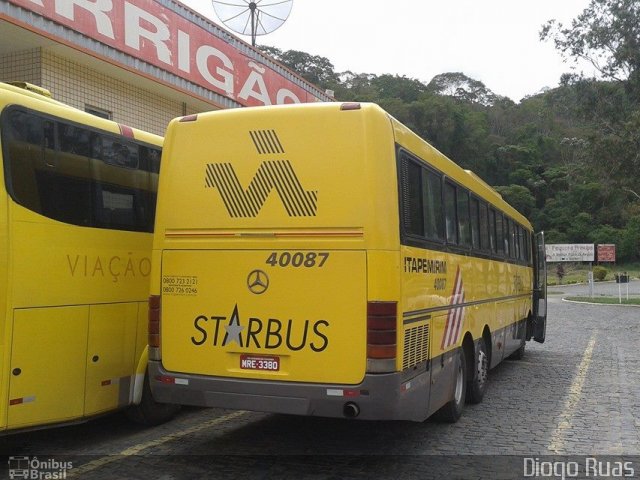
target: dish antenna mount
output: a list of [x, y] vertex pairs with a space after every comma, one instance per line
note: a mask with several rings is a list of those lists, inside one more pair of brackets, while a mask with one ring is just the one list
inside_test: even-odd
[[216, 14], [223, 24], [231, 30], [242, 35], [250, 35], [253, 47], [256, 43], [256, 36], [269, 34], [281, 26], [287, 19], [292, 8], [293, 0], [257, 0], [253, 1], [239, 0], [212, 0], [212, 4]]

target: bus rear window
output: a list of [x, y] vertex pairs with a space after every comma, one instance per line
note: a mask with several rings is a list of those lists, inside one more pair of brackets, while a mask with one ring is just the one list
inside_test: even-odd
[[17, 107], [9, 107], [4, 110], [0, 119], [7, 191], [17, 203], [35, 212], [61, 222], [90, 227], [134, 231], [153, 231], [156, 198], [155, 185], [150, 176], [159, 170], [160, 148], [141, 144], [117, 135]]

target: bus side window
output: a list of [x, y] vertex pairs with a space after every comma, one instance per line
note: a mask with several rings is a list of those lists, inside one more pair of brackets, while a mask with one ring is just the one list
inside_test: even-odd
[[448, 182], [445, 182], [444, 200], [445, 216], [445, 227], [447, 244], [458, 244], [457, 218], [456, 195], [456, 187], [452, 184]]
[[510, 228], [509, 220], [505, 215], [503, 222], [504, 234], [503, 239], [504, 237], [505, 256], [508, 257], [512, 256], [512, 253], [510, 249], [510, 242], [509, 244], [510, 236]]
[[129, 142], [123, 142], [123, 147], [122, 151], [126, 158], [125, 166], [131, 168], [139, 168], [139, 150], [138, 146]]
[[25, 142], [35, 147], [40, 147], [44, 146], [43, 137], [43, 119], [37, 116], [20, 110], [11, 110], [8, 116], [9, 127], [8, 132], [12, 140]]
[[497, 211], [495, 215], [496, 219], [496, 239], [497, 251], [498, 255], [503, 255], [505, 252], [504, 229], [503, 226], [503, 214]]
[[423, 193], [424, 215], [425, 234], [428, 239], [442, 242], [444, 238], [443, 225], [442, 194], [442, 181], [440, 175], [428, 170], [424, 170], [422, 175], [423, 181]]
[[480, 222], [480, 245], [483, 250], [491, 250], [491, 244], [489, 238], [489, 229], [488, 208], [486, 202], [482, 201], [479, 208]]
[[63, 123], [59, 123], [58, 127], [59, 135], [59, 143], [60, 151], [67, 153], [70, 153], [82, 156], [89, 156], [91, 153], [91, 134], [89, 130], [69, 124]]
[[7, 135], [8, 139], [15, 141], [26, 141], [27, 134], [26, 133], [26, 121], [27, 123], [26, 113], [18, 110], [12, 110], [3, 116], [4, 122], [3, 129], [3, 133]]
[[494, 254], [498, 252], [497, 237], [496, 232], [497, 234], [496, 213], [493, 208], [489, 208], [489, 228], [490, 242], [491, 250]]
[[150, 173], [159, 173], [160, 169], [161, 157], [161, 149], [149, 149], [150, 165]]
[[2, 113], [2, 141], [4, 146], [6, 183], [10, 195], [27, 208], [38, 211], [41, 207], [41, 200], [39, 196], [34, 173], [36, 168], [43, 163], [42, 118], [27, 112], [9, 107]]
[[136, 168], [139, 163], [139, 151], [146, 148], [120, 138], [116, 138], [109, 135], [100, 135], [100, 140], [96, 139], [95, 143], [102, 145], [102, 161], [94, 160], [91, 176], [94, 194], [92, 209], [94, 218], [94, 227], [130, 231], [152, 231], [155, 211], [155, 195], [151, 190], [149, 170]]
[[469, 192], [465, 188], [457, 187], [457, 209], [458, 221], [459, 243], [460, 245], [468, 247], [471, 243], [470, 221], [469, 206]]
[[480, 240], [479, 207], [479, 201], [476, 197], [471, 197], [470, 202], [470, 216], [471, 238], [472, 247], [475, 251], [480, 249]]
[[50, 150], [55, 150], [55, 125], [53, 121], [49, 120], [44, 120], [43, 147]]
[[57, 134], [58, 141], [56, 151], [47, 151], [46, 168], [38, 168], [34, 173], [37, 182], [41, 205], [37, 212], [50, 218], [67, 223], [84, 226], [91, 226], [91, 184], [89, 180], [89, 160], [87, 156], [88, 134], [86, 130], [64, 122], [56, 122], [54, 130]]
[[103, 146], [103, 162], [122, 167], [134, 168], [138, 168], [138, 150], [136, 146], [119, 138], [109, 137], [104, 137], [102, 142]]
[[96, 132], [92, 132], [90, 139], [90, 157], [94, 159], [104, 161], [103, 148], [103, 136]]
[[519, 225], [518, 228], [518, 239], [520, 252], [519, 259], [523, 261], [527, 261], [526, 254], [525, 235], [525, 231], [523, 227]]
[[516, 259], [518, 254], [516, 241], [516, 226], [514, 222], [510, 219], [508, 219], [509, 231], [508, 239], [509, 243], [510, 254], [511, 258]]
[[422, 188], [422, 170], [420, 166], [413, 162], [403, 155], [401, 162], [401, 177], [403, 197], [402, 199], [403, 207], [403, 217], [404, 229], [407, 234], [420, 236], [424, 236], [424, 224]]
[[139, 168], [153, 173], [159, 173], [160, 165], [161, 151], [158, 149], [145, 146], [139, 146]]

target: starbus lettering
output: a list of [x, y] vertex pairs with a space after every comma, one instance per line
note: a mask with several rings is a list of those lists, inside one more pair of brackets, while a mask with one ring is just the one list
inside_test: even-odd
[[148, 277], [151, 270], [151, 260], [147, 257], [137, 257], [131, 251], [127, 255], [122, 256], [118, 255], [107, 256], [82, 254], [67, 254], [66, 259], [71, 277], [97, 278], [109, 278], [115, 283], [123, 279], [131, 279], [141, 277]]
[[193, 325], [196, 332], [191, 338], [191, 342], [197, 346], [209, 345], [215, 347], [223, 347], [233, 344], [244, 349], [264, 349], [271, 350], [284, 347], [291, 351], [299, 351], [308, 349], [314, 352], [322, 352], [329, 346], [329, 339], [327, 329], [331, 326], [327, 320], [298, 320], [290, 319], [284, 320], [271, 317], [265, 320], [255, 316], [250, 316], [246, 322], [241, 320], [237, 304], [230, 316], [215, 316], [199, 315], [194, 318]]

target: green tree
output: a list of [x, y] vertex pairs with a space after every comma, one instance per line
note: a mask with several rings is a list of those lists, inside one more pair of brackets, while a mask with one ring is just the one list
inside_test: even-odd
[[324, 88], [333, 88], [339, 84], [339, 78], [335, 71], [332, 63], [325, 57], [317, 55], [312, 55], [301, 51], [293, 50], [283, 51], [277, 48], [265, 46], [259, 48], [264, 52], [271, 56], [292, 70], [311, 83]]
[[605, 78], [620, 81], [631, 80], [635, 86], [640, 81], [637, 77], [640, 71], [640, 2], [636, 0], [591, 0], [587, 8], [567, 26], [554, 20], [547, 21], [540, 33], [541, 40], [552, 40], [557, 48], [565, 58], [582, 59], [591, 63]]
[[631, 218], [630, 218], [625, 228], [622, 232], [619, 244], [618, 253], [621, 260], [632, 261], [636, 261], [640, 259], [640, 216], [636, 216]]
[[495, 188], [502, 196], [505, 200], [521, 213], [526, 216], [530, 216], [535, 204], [535, 199], [527, 187], [520, 185], [511, 185], [507, 186], [496, 186]]
[[416, 79], [409, 78], [405, 76], [391, 75], [386, 75], [374, 76], [371, 81], [372, 86], [375, 88], [380, 98], [387, 99], [394, 98], [406, 103], [410, 103], [415, 101], [428, 89], [423, 83]]
[[377, 76], [373, 74], [361, 73], [354, 73], [350, 71], [339, 73], [340, 83], [336, 90], [336, 98], [341, 100], [350, 101], [362, 101], [377, 102], [379, 98], [377, 88], [373, 85], [373, 81]]
[[590, 213], [597, 228], [599, 223], [619, 228], [624, 241], [623, 256], [637, 255], [632, 252], [635, 240], [634, 205], [623, 200], [627, 192], [637, 192], [640, 187], [640, 178], [636, 173], [640, 168], [640, 21], [640, 0], [591, 0], [587, 8], [567, 26], [552, 20], [543, 26], [540, 36], [544, 40], [551, 40], [566, 59], [589, 61], [598, 70], [599, 78], [586, 78], [583, 74], [565, 75], [561, 80], [568, 117], [584, 125], [577, 135], [567, 136], [567, 141], [560, 146], [565, 170], [569, 173], [568, 188], [572, 195], [571, 201]]
[[471, 78], [460, 72], [449, 72], [437, 75], [431, 80], [427, 87], [433, 93], [445, 96], [450, 96], [473, 103], [478, 103], [486, 106], [494, 104], [499, 97], [495, 94], [480, 81]]
[[577, 243], [587, 243], [591, 235], [593, 224], [593, 219], [592, 215], [586, 212], [578, 212], [572, 220], [571, 224], [567, 227], [567, 234], [571, 240]]
[[621, 236], [621, 231], [611, 226], [611, 225], [604, 224], [593, 227], [588, 237], [589, 243], [600, 244], [616, 244], [619, 240]]

